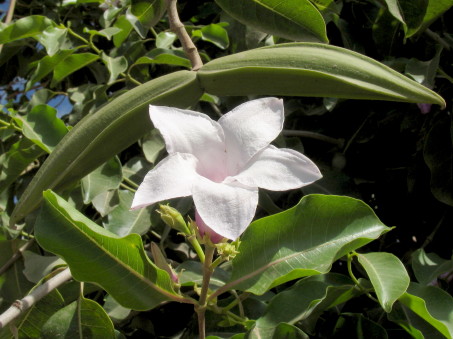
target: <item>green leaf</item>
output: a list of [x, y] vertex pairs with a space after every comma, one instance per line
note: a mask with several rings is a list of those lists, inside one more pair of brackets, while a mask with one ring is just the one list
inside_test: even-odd
[[250, 26], [261, 31], [291, 40], [306, 41], [317, 41], [328, 42], [326, 31], [325, 23], [322, 16], [313, 4], [307, 0], [288, 0], [283, 2], [276, 0], [244, 0], [240, 1], [232, 0], [215, 0], [220, 7], [234, 18], [247, 26]]
[[111, 232], [119, 236], [124, 236], [132, 233], [143, 234], [147, 232], [151, 226], [151, 214], [154, 209], [154, 206], [150, 206], [146, 208], [143, 208], [132, 211], [130, 210], [134, 194], [129, 191], [119, 190], [119, 205], [108, 214], [107, 220], [103, 222], [104, 227]]
[[385, 0], [389, 11], [394, 18], [400, 22], [403, 26], [406, 37], [409, 37], [416, 33], [423, 21], [423, 19], [426, 13], [429, 0]]
[[38, 40], [46, 49], [48, 56], [52, 56], [58, 52], [62, 47], [67, 47], [63, 49], [70, 49], [67, 42], [66, 38], [67, 34], [67, 29], [65, 28], [53, 27], [55, 26], [49, 26], [41, 34], [37, 36]]
[[102, 59], [104, 63], [107, 67], [109, 71], [110, 75], [110, 77], [108, 81], [109, 84], [113, 83], [118, 77], [121, 73], [127, 70], [128, 64], [126, 57], [123, 56], [112, 58], [103, 53], [102, 55]]
[[116, 35], [123, 31], [122, 30], [122, 29], [118, 27], [109, 27], [98, 31], [96, 30], [91, 30], [85, 27], [84, 30], [84, 32], [89, 34], [92, 35], [97, 35], [102, 36], [110, 40]]
[[59, 82], [69, 75], [78, 70], [88, 65], [97, 60], [100, 56], [90, 53], [80, 53], [76, 54], [72, 54], [65, 58], [55, 66], [53, 78], [52, 82], [52, 86]]
[[439, 65], [440, 57], [442, 51], [439, 47], [433, 59], [426, 61], [422, 61], [413, 58], [409, 60], [406, 66], [405, 73], [410, 76], [416, 81], [420, 83], [429, 88], [433, 88], [435, 84], [435, 79], [438, 69]]
[[372, 338], [387, 339], [388, 337], [386, 330], [381, 326], [377, 323], [365, 317], [361, 314], [348, 313], [344, 313], [340, 315], [340, 316], [335, 326], [334, 332], [332, 337], [337, 338], [355, 338], [359, 339]]
[[[279, 323], [276, 327], [274, 334], [272, 337], [262, 336], [256, 338], [263, 338], [282, 339], [282, 338], [289, 339], [309, 339], [308, 335], [298, 328], [292, 325], [284, 323]], [[253, 336], [249, 336], [249, 338], [253, 338]]]
[[45, 201], [35, 225], [35, 235], [38, 242], [43, 248], [62, 257], [68, 264], [74, 279], [96, 283], [103, 288], [124, 307], [139, 310], [151, 309], [163, 301], [183, 299], [174, 292], [171, 280], [168, 273], [156, 267], [148, 258], [144, 250], [140, 235], [134, 234], [121, 238], [97, 225], [81, 214], [68, 203], [54, 193], [49, 190], [43, 193]]
[[56, 24], [54, 22], [46, 17], [37, 15], [31, 15], [18, 20], [12, 23], [0, 31], [0, 44], [5, 44], [17, 40], [31, 37], [35, 37], [41, 34], [50, 26], [54, 26]]
[[438, 279], [436, 278], [445, 273], [453, 271], [453, 258], [450, 260], [446, 260], [440, 257], [434, 253], [426, 253], [423, 248], [421, 248], [412, 253], [412, 267], [415, 276], [420, 284], [427, 285]]
[[7, 152], [0, 155], [0, 192], [2, 192], [12, 184], [33, 161], [45, 153], [42, 149], [37, 146], [27, 139], [21, 139], [10, 147], [10, 148]]
[[203, 40], [211, 43], [222, 49], [226, 49], [229, 45], [229, 39], [227, 31], [219, 24], [210, 24], [205, 26], [200, 30], [196, 30], [191, 33], [195, 36], [200, 36]]
[[30, 251], [25, 251], [22, 255], [24, 259], [24, 268], [23, 272], [27, 279], [33, 283], [37, 283], [41, 281], [45, 276], [52, 272], [53, 269], [57, 266], [65, 264], [64, 261], [56, 256], [43, 256]]
[[453, 6], [453, 2], [450, 0], [428, 0], [428, 4], [425, 15], [423, 18], [423, 21], [421, 25], [411, 33], [414, 34], [425, 30], [432, 23], [443, 14]]
[[161, 32], [157, 35], [156, 40], [156, 47], [158, 48], [167, 49], [172, 46], [172, 44], [176, 41], [177, 37], [177, 35], [175, 33], [171, 32]]
[[58, 65], [71, 55], [73, 54], [74, 50], [60, 50], [58, 53], [52, 56], [45, 56], [40, 60], [31, 64], [30, 67], [36, 66], [36, 69], [31, 76], [25, 88], [27, 91], [31, 89], [35, 83], [39, 82], [43, 78], [50, 73], [55, 70]]
[[200, 82], [207, 92], [216, 95], [272, 95], [332, 97], [356, 99], [388, 100], [423, 103], [435, 103], [445, 107], [445, 102], [440, 96], [423, 86], [380, 63], [372, 59], [349, 50], [324, 44], [306, 43], [293, 43], [272, 46], [247, 51], [216, 59], [206, 64], [197, 72]]
[[51, 153], [56, 146], [67, 133], [68, 129], [62, 120], [56, 117], [57, 112], [55, 108], [45, 104], [35, 106], [26, 116], [16, 115], [13, 119], [23, 128], [23, 134], [30, 140], [42, 149], [48, 153]]
[[169, 65], [180, 66], [188, 68], [191, 68], [191, 64], [184, 52], [178, 50], [174, 50], [157, 48], [158, 49], [154, 49], [145, 56], [139, 58], [135, 63], [136, 65], [147, 64], [164, 64]]
[[431, 191], [435, 198], [445, 204], [453, 207], [453, 142], [451, 138], [451, 132], [452, 130], [450, 118], [446, 116], [437, 121], [432, 127], [427, 136], [424, 147], [423, 154], [426, 165], [429, 167], [431, 174], [430, 187], [431, 185]]
[[313, 329], [318, 318], [324, 310], [334, 306], [339, 302], [344, 302], [354, 296], [354, 284], [349, 278], [336, 274], [326, 274], [328, 275], [313, 276], [299, 281], [292, 287], [278, 294], [272, 298], [263, 316], [257, 319], [256, 324], [250, 334], [250, 338], [272, 338], [276, 336], [278, 332], [277, 330], [280, 323], [284, 323], [293, 324], [297, 323], [301, 324], [304, 330], [307, 325], [306, 320], [311, 317], [311, 325], [309, 330]]
[[412, 282], [407, 292], [399, 299], [401, 303], [413, 312], [426, 321], [448, 339], [453, 338], [453, 297], [446, 292], [436, 287], [430, 286], [423, 286]]
[[333, 262], [350, 251], [365, 245], [391, 229], [381, 223], [370, 207], [361, 201], [352, 198], [336, 196], [310, 195], [305, 197], [294, 207], [284, 212], [260, 219], [251, 224], [241, 238], [239, 253], [232, 262], [232, 276], [229, 282], [216, 293], [226, 291], [232, 288], [251, 292], [260, 295], [275, 286], [300, 277], [325, 273], [329, 271]]
[[[41, 329], [48, 319], [56, 312], [64, 306], [64, 300], [58, 290], [53, 290], [22, 314], [19, 318], [15, 319], [14, 325], [18, 331], [18, 338], [25, 338], [30, 339], [34, 338], [38, 339], [42, 338], [41, 333]], [[7, 327], [0, 331], [0, 339], [15, 339], [14, 335], [10, 332], [10, 328]]]
[[381, 305], [386, 312], [390, 312], [395, 301], [405, 293], [410, 282], [409, 276], [402, 262], [393, 254], [376, 252], [377, 253], [357, 254], [358, 260], [367, 273], [374, 288], [376, 294]]
[[135, 157], [131, 159], [125, 164], [124, 164], [122, 168], [123, 172], [123, 176], [133, 182], [138, 186], [143, 180], [146, 175], [150, 169], [149, 163], [145, 159], [141, 157]]
[[142, 149], [147, 161], [153, 164], [155, 164], [159, 156], [165, 149], [165, 142], [157, 129], [153, 129], [150, 133], [145, 136], [142, 141]]
[[[203, 274], [203, 270], [201, 262], [190, 260], [186, 260], [181, 264], [177, 267], [176, 271], [178, 274], [179, 279], [179, 283], [183, 286], [202, 286]], [[224, 270], [220, 268], [216, 268], [211, 278], [210, 283], [210, 288], [212, 289], [220, 287], [229, 279], [229, 274]]]
[[101, 306], [92, 300], [81, 297], [79, 300], [72, 303], [61, 309], [49, 318], [42, 328], [42, 339], [84, 338], [99, 338], [114, 339], [116, 338], [113, 325], [110, 319]]
[[131, 0], [131, 12], [140, 22], [144, 27], [153, 27], [160, 20], [164, 13], [166, 8], [164, 0]]
[[179, 71], [153, 80], [129, 91], [105, 105], [94, 114], [88, 115], [75, 126], [60, 143], [47, 159], [22, 195], [11, 216], [10, 223], [13, 225], [32, 211], [37, 208], [42, 199], [42, 191], [51, 188], [61, 189], [80, 179], [136, 141], [151, 129], [152, 125], [149, 119], [149, 104], [164, 105], [171, 105], [179, 107], [186, 107], [196, 102], [202, 94], [195, 72]]
[[126, 40], [133, 28], [132, 24], [131, 24], [124, 14], [123, 16], [118, 17], [114, 25], [115, 28], [119, 28], [122, 31], [118, 33], [113, 36], [113, 40], [115, 47], [120, 47], [125, 40]]
[[122, 180], [122, 172], [121, 163], [118, 157], [114, 157], [109, 160], [86, 176], [81, 180], [83, 197], [83, 202], [86, 204], [90, 203], [94, 198], [102, 193], [115, 189], [119, 188], [120, 184]]
[[102, 217], [106, 216], [108, 214], [119, 205], [120, 201], [119, 199], [118, 190], [108, 190], [94, 197], [91, 202], [92, 202], [94, 208], [99, 212]]

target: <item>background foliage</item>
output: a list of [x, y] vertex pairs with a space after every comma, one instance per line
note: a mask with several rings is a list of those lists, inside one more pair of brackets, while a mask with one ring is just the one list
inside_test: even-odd
[[[208, 333], [226, 338], [248, 332], [247, 337], [293, 338], [342, 338], [346, 332], [349, 338], [453, 338], [452, 284], [453, 268], [450, 228], [453, 223], [452, 147], [453, 137], [451, 110], [453, 87], [451, 0], [336, 0], [286, 1], [286, 6], [271, 10], [273, 1], [245, 1], [238, 17], [238, 1], [219, 0], [215, 1], [182, 0], [178, 2], [180, 17], [199, 50], [204, 62], [259, 47], [294, 41], [326, 42], [366, 55], [387, 65], [440, 94], [448, 105], [444, 111], [437, 105], [342, 99], [285, 96], [286, 128], [276, 144], [302, 151], [320, 167], [324, 179], [302, 189], [283, 193], [261, 191], [257, 219], [294, 207], [303, 196], [315, 193], [353, 197], [366, 202], [385, 225], [396, 227], [389, 232], [382, 230], [361, 243], [360, 253], [351, 256], [325, 254], [332, 267], [311, 267], [322, 274], [295, 280], [309, 274], [291, 275], [277, 283], [271, 279], [257, 287], [247, 282], [238, 286], [238, 290], [256, 293], [243, 301], [242, 312], [252, 321], [244, 327], [214, 312], [208, 318]], [[134, 103], [149, 100], [139, 84], [192, 67], [175, 35], [170, 31], [164, 1], [107, 0], [18, 1], [14, 9], [13, 24], [0, 26], [1, 141], [0, 172], [0, 265], [4, 264], [25, 243], [30, 244], [23, 257], [0, 273], [0, 312], [5, 310], [62, 262], [32, 241], [38, 210], [18, 221], [16, 231], [7, 228], [14, 206], [46, 158], [68, 131], [87, 115], [93, 114], [89, 123], [105, 123], [96, 119], [96, 112], [122, 93], [135, 93]], [[56, 206], [68, 204], [96, 224], [104, 227], [112, 239], [128, 235], [123, 242], [140, 243], [139, 234], [145, 245], [133, 255], [146, 257], [151, 241], [158, 243], [176, 268], [180, 264], [182, 290], [190, 290], [199, 277], [199, 267], [193, 264], [194, 255], [182, 237], [163, 223], [153, 207], [131, 212], [129, 208], [135, 189], [149, 169], [165, 156], [165, 146], [157, 131], [145, 125], [138, 112], [128, 119], [146, 135], [76, 183], [68, 179], [57, 191], [66, 201], [49, 192], [39, 221], [49, 227], [62, 215], [49, 207], [51, 201]], [[107, 293], [94, 284], [85, 283], [81, 299], [79, 282], [71, 282], [49, 295], [16, 324], [21, 338], [55, 337], [55, 333], [75, 333], [87, 338], [128, 337], [194, 337], [197, 327], [192, 305], [174, 302], [163, 304], [146, 311], [133, 311], [120, 305]], [[155, 99], [170, 106], [165, 90], [179, 86], [187, 99], [178, 103], [181, 107], [189, 105], [214, 117], [253, 97], [204, 94], [200, 100], [189, 98], [187, 89], [194, 79], [184, 74], [184, 83], [170, 76]], [[401, 281], [389, 287], [379, 270], [398, 276], [402, 261], [412, 282]], [[142, 272], [159, 275], [159, 286], [168, 286], [167, 276], [151, 263]], [[193, 215], [190, 198], [171, 202], [184, 214]], [[221, 287], [229, 279], [227, 267], [217, 273], [211, 283]], [[133, 140], [123, 125], [119, 124], [111, 133], [125, 140]], [[350, 262], [363, 289], [355, 288], [347, 269]], [[8, 329], [2, 329], [0, 339], [13, 337]], [[369, 298], [370, 280], [378, 302]], [[218, 304], [227, 305], [232, 297], [221, 297]], [[145, 301], [142, 309], [150, 309], [153, 301]], [[244, 236], [253, 238], [255, 225]], [[85, 171], [76, 164], [70, 171]], [[85, 235], [74, 246], [87, 242]], [[44, 233], [58, 237], [51, 228]], [[240, 255], [232, 264], [242, 265]], [[68, 262], [80, 259], [61, 256]], [[84, 139], [88, 150], [92, 139]]]

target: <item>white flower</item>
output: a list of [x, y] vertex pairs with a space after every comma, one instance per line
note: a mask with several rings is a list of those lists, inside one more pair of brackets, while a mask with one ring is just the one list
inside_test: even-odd
[[236, 240], [253, 220], [258, 201], [258, 187], [270, 190], [280, 191], [298, 188], [309, 184], [321, 178], [320, 171], [314, 163], [302, 154], [290, 149], [279, 149], [269, 144], [276, 138], [283, 128], [284, 114], [283, 101], [275, 98], [265, 98], [247, 102], [221, 117], [218, 122], [211, 120], [207, 115], [193, 111], [161, 106], [150, 106], [150, 116], [154, 125], [162, 134], [169, 155], [148, 173], [136, 193], [131, 208], [136, 209], [168, 199], [192, 195], [197, 212], [205, 224], [220, 236]]

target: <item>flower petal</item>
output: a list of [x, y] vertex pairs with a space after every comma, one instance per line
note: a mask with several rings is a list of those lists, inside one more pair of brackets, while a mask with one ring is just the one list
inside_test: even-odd
[[209, 227], [198, 214], [197, 210], [195, 210], [195, 221], [198, 227], [199, 232], [202, 237], [207, 233], [212, 243], [215, 244], [221, 242], [224, 238], [224, 237], [218, 234]]
[[164, 139], [166, 144], [166, 148], [169, 154], [178, 152], [192, 154], [200, 160], [198, 171], [201, 175], [205, 176], [213, 180], [221, 181], [226, 175], [226, 161], [224, 137], [223, 131], [219, 124], [208, 117], [207, 115], [197, 112], [169, 107], [150, 105], [150, 117], [155, 127], [158, 128]]
[[251, 222], [255, 213], [258, 201], [258, 188], [247, 187], [237, 182], [228, 184], [216, 183], [201, 177], [199, 178], [193, 187], [193, 197], [196, 209], [199, 215], [205, 223], [214, 231], [221, 236], [234, 240], [238, 238]]
[[309, 184], [321, 178], [322, 176], [317, 166], [308, 158], [300, 153], [290, 149], [279, 149], [271, 145], [266, 148], [256, 155], [239, 174], [226, 180], [228, 182], [234, 179], [245, 185], [264, 188], [269, 190], [280, 191], [298, 188]]
[[244, 165], [259, 151], [270, 144], [276, 138], [283, 128], [284, 114], [283, 100], [275, 98], [264, 98], [247, 102], [237, 107], [218, 120], [223, 129], [225, 134], [225, 140], [227, 147], [227, 162], [228, 172], [231, 176], [237, 174]]
[[132, 204], [131, 209], [135, 209], [147, 206], [157, 202], [173, 198], [192, 195], [192, 187], [193, 183], [199, 175], [195, 171], [198, 161], [195, 157], [189, 154], [173, 153], [163, 160], [149, 172], [147, 174], [135, 194]]

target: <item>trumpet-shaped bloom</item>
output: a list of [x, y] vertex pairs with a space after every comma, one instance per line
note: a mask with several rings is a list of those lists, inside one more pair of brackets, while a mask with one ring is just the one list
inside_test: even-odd
[[207, 232], [218, 238], [219, 236], [234, 240], [239, 237], [253, 219], [258, 201], [258, 187], [270, 190], [280, 191], [298, 188], [309, 184], [321, 178], [320, 171], [312, 161], [302, 154], [290, 149], [279, 149], [269, 144], [276, 138], [283, 128], [284, 114], [283, 101], [275, 98], [265, 98], [246, 102], [220, 118], [217, 122], [210, 119], [207, 115], [193, 111], [161, 106], [150, 106], [150, 118], [165, 140], [168, 156], [149, 172], [136, 192], [132, 205], [132, 209], [143, 207], [161, 201], [178, 197], [193, 196], [201, 233]]

